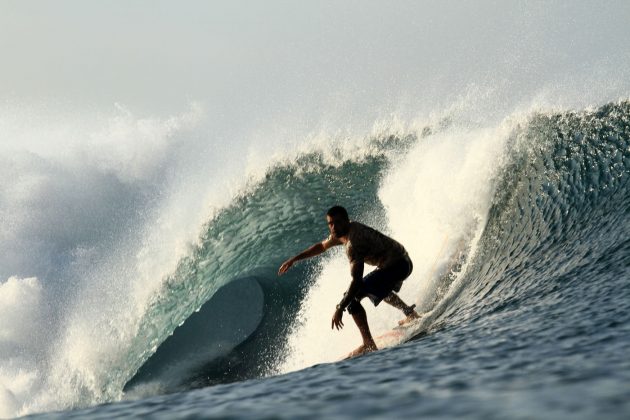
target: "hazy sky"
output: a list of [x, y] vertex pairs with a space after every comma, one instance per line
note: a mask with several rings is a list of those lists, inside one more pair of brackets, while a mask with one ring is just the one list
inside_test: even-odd
[[164, 1], [148, 0], [100, 1], [70, 0], [50, 1], [0, 0], [0, 96], [4, 101], [58, 103], [73, 107], [109, 107], [118, 102], [145, 113], [173, 113], [186, 108], [191, 100], [199, 101], [217, 115], [265, 119], [288, 112], [310, 114], [317, 110], [363, 113], [393, 111], [402, 107], [414, 113], [451, 99], [471, 85], [500, 85], [517, 95], [540, 86], [594, 77], [614, 83], [611, 92], [624, 91], [630, 83], [630, 2], [626, 0], [600, 2], [582, 1], [381, 1]]

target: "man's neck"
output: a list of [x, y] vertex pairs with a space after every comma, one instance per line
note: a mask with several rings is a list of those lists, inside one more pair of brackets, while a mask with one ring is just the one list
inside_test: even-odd
[[348, 230], [345, 235], [341, 236], [338, 237], [339, 240], [344, 244], [348, 241], [348, 237], [351, 229], [352, 227], [352, 222], [350, 222], [350, 224], [348, 228]]

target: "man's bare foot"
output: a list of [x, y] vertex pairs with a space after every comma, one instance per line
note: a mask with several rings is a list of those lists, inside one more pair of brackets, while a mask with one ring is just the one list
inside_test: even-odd
[[398, 324], [399, 326], [403, 326], [413, 321], [414, 320], [419, 319], [421, 316], [414, 310], [404, 319], [399, 321]]
[[367, 345], [363, 344], [356, 349], [352, 351], [352, 352], [348, 354], [347, 358], [350, 358], [365, 354], [377, 350], [376, 343], [371, 343], [373, 344]]

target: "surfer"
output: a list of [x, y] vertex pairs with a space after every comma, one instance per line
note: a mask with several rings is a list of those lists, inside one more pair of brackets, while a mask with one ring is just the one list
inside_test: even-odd
[[[343, 312], [347, 309], [352, 316], [362, 336], [363, 344], [352, 352], [349, 357], [366, 353], [378, 349], [370, 332], [365, 310], [360, 302], [363, 298], [368, 297], [376, 307], [382, 300], [405, 313], [406, 318], [400, 321], [401, 325], [419, 317], [414, 305], [410, 306], [403, 302], [395, 292], [399, 291], [403, 282], [412, 272], [412, 263], [406, 250], [400, 243], [376, 230], [358, 222], [350, 220], [346, 209], [340, 206], [334, 206], [328, 210], [326, 217], [330, 235], [323, 241], [315, 244], [299, 254], [287, 260], [280, 266], [278, 274], [282, 275], [297, 261], [316, 256], [335, 246], [344, 245], [349, 259], [352, 279], [349, 287], [334, 312], [331, 328], [341, 329], [344, 325], [342, 321]], [[375, 270], [363, 277], [365, 263], [377, 267]]]

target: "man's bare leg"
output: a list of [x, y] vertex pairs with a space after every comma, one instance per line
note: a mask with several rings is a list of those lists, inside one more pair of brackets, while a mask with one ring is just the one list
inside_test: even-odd
[[348, 355], [348, 357], [352, 357], [377, 350], [377, 348], [370, 331], [365, 310], [359, 302], [354, 303], [352, 316], [362, 336], [363, 344]]
[[383, 300], [387, 303], [402, 311], [406, 315], [405, 319], [399, 321], [399, 325], [403, 325], [415, 319], [420, 318], [420, 315], [414, 310], [415, 305], [411, 306], [404, 303], [396, 293], [392, 292]]

